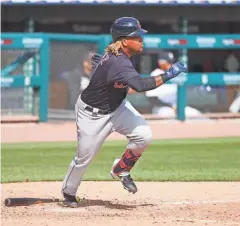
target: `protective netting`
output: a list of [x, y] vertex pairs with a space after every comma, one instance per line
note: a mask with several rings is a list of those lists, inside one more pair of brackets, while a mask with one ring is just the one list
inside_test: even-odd
[[[225, 118], [240, 117], [240, 85], [234, 85], [232, 86], [219, 87], [213, 86], [191, 86], [187, 87], [187, 92], [186, 94], [187, 98], [186, 103], [185, 114], [187, 118], [205, 118], [209, 117], [214, 118]], [[167, 84], [159, 88], [159, 99], [156, 92], [156, 96], [148, 96], [144, 93], [138, 94], [139, 93], [128, 95], [127, 99], [133, 104], [136, 109], [143, 113], [148, 115], [151, 114], [150, 118], [176, 118], [177, 116], [175, 107], [171, 107], [177, 102], [177, 95], [173, 91], [171, 94], [171, 89], [175, 89], [170, 86], [168, 90]]]
[[[34, 111], [32, 108], [32, 92], [31, 88], [17, 88], [5, 87], [1, 87], [1, 114], [2, 116], [9, 115], [32, 115]], [[1, 53], [1, 69], [5, 68], [8, 65], [13, 62], [20, 56], [24, 54], [27, 50], [2, 50]], [[27, 65], [25, 64], [26, 65], [22, 65], [15, 70], [9, 75], [13, 76], [18, 75], [30, 76], [29, 71], [25, 69]]]
[[1, 114], [3, 115], [28, 114], [30, 113], [28, 112], [26, 112], [24, 108], [24, 89], [22, 88], [16, 88], [2, 87], [1, 90]]
[[[74, 106], [77, 98], [80, 92], [80, 85], [82, 77], [85, 75], [84, 68], [84, 60], [88, 60], [89, 54], [97, 51], [98, 47], [97, 43], [89, 43], [66, 41], [61, 41], [51, 40], [50, 45], [49, 92], [49, 114], [50, 118], [53, 112], [58, 115], [63, 113], [63, 117], [73, 112]], [[37, 109], [37, 104], [33, 96], [34, 94], [31, 88], [19, 88], [1, 87], [1, 115], [31, 115], [38, 114]], [[14, 50], [1, 50], [1, 68], [4, 68], [28, 50]], [[29, 67], [24, 64], [10, 75], [12, 76], [17, 75], [32, 76], [29, 72]], [[26, 63], [31, 64], [31, 59]]]
[[49, 74], [50, 78], [49, 91], [49, 116], [51, 117], [53, 112], [60, 114], [62, 113], [66, 115], [73, 111], [77, 98], [80, 92], [80, 84], [83, 77], [85, 77], [84, 67], [86, 67], [89, 65], [85, 65], [84, 60], [88, 60], [89, 55], [93, 52], [97, 52], [98, 45], [95, 43], [89, 43], [66, 41], [58, 41], [52, 40], [50, 43], [50, 72]]
[[[1, 68], [4, 68], [12, 62], [16, 60], [16, 58], [20, 56], [26, 52], [26, 50], [16, 50], [10, 49], [12, 50], [1, 50]], [[23, 68], [21, 67], [19, 68], [11, 74], [14, 75], [15, 75], [19, 74], [17, 75], [23, 74]]]
[[236, 114], [240, 112], [240, 85], [226, 86], [218, 87], [220, 86], [208, 86], [210, 85], [205, 86], [194, 86], [188, 87], [187, 92], [187, 105], [185, 113], [186, 113], [186, 117], [199, 117], [203, 116], [207, 117], [226, 118], [237, 117]]
[[[214, 117], [214, 115], [223, 117], [224, 114], [226, 117], [232, 117], [232, 114], [240, 113], [240, 87], [235, 80], [236, 84], [223, 86], [216, 85], [186, 86], [186, 104], [187, 102], [186, 110], [188, 115], [197, 117], [208, 114]], [[238, 49], [231, 52], [235, 55], [229, 55], [228, 50], [200, 49], [202, 50], [188, 50], [188, 68], [190, 73], [200, 73], [204, 74], [213, 73], [213, 74], [209, 76], [218, 76], [214, 73], [222, 73], [226, 77], [228, 72], [236, 73], [235, 77], [239, 77], [240, 61], [239, 62], [240, 53]], [[164, 85], [149, 92], [138, 94], [133, 94], [128, 96], [128, 99], [133, 103], [134, 107], [142, 113], [149, 114], [153, 114], [155, 118], [176, 118], [177, 92], [177, 85], [173, 84], [164, 84]], [[159, 71], [158, 58], [163, 56], [161, 50], [146, 50], [140, 57], [136, 58], [136, 69], [142, 74], [147, 74], [152, 73], [156, 76]], [[179, 58], [179, 52], [175, 50], [164, 50], [168, 53], [173, 53], [176, 62]], [[219, 75], [219, 79], [221, 79], [221, 74]], [[230, 82], [229, 79], [225, 81]]]
[[[89, 69], [89, 55], [98, 51], [98, 44], [94, 43], [64, 40], [60, 41], [54, 40], [50, 40], [49, 85], [49, 118], [74, 118], [74, 107], [78, 96], [82, 89], [82, 82], [85, 81], [85, 86], [89, 81], [88, 72], [85, 71]], [[187, 87], [187, 106], [197, 110], [202, 114], [213, 113], [230, 113], [239, 112], [238, 107], [240, 101], [236, 101], [240, 95], [240, 85], [219, 87], [209, 86]], [[1, 87], [1, 115], [36, 115], [38, 104], [35, 100], [34, 94], [30, 88], [17, 88]], [[171, 118], [172, 114], [176, 117], [175, 111], [157, 100], [152, 99], [144, 93], [137, 93], [127, 97], [136, 109], [142, 113], [158, 115], [165, 114]], [[8, 65], [27, 50], [1, 50], [1, 69]], [[140, 62], [135, 63], [148, 70], [140, 70], [141, 73], [145, 73], [150, 72], [156, 68], [155, 62], [157, 58], [143, 57]], [[28, 67], [32, 64], [28, 60], [28, 66], [24, 65], [12, 73], [12, 76], [17, 75], [32, 76]], [[170, 99], [176, 100], [177, 96], [175, 90], [170, 94]], [[162, 87], [160, 92], [163, 93], [164, 88]], [[162, 94], [165, 102], [167, 98]], [[169, 93], [169, 89], [166, 89], [166, 93]], [[176, 88], [172, 87], [173, 91]]]

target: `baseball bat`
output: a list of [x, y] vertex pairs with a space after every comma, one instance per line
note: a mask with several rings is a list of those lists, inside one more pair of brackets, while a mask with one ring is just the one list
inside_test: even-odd
[[50, 203], [57, 202], [61, 202], [62, 200], [63, 199], [51, 198], [44, 198], [46, 199], [42, 198], [6, 198], [5, 201], [5, 206], [9, 206], [7, 207], [14, 206], [27, 206], [37, 204]]

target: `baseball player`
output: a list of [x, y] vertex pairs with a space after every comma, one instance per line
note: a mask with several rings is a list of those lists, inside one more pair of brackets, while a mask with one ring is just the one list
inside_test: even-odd
[[[156, 89], [147, 91], [145, 94], [153, 105], [154, 106], [152, 112], [153, 114], [157, 114], [162, 117], [165, 117], [176, 118], [177, 114], [176, 112], [177, 108], [177, 84], [164, 84], [164, 85]], [[173, 64], [175, 59], [173, 53], [171, 52], [164, 51], [159, 54], [158, 61], [158, 68], [157, 68], [150, 73], [150, 76], [154, 76], [165, 73]], [[185, 114], [187, 118], [192, 117], [199, 117], [203, 114], [200, 111], [192, 107], [186, 105], [185, 110]]]
[[107, 137], [114, 131], [126, 136], [129, 141], [125, 151], [120, 159], [116, 159], [112, 164], [111, 174], [114, 179], [119, 179], [124, 188], [133, 194], [137, 192], [137, 188], [133, 180], [130, 175], [130, 171], [152, 140], [152, 132], [150, 127], [141, 114], [125, 99], [129, 87], [139, 92], [155, 89], [179, 74], [186, 71], [185, 66], [181, 63], [176, 63], [164, 74], [153, 77], [141, 78], [134, 68], [129, 58], [133, 55], [142, 52], [143, 48], [143, 41], [142, 36], [148, 32], [140, 27], [141, 25], [137, 19], [130, 17], [123, 17], [118, 19], [112, 24], [111, 29], [112, 42], [107, 47], [104, 55], [95, 69], [93, 73], [89, 84], [85, 90], [80, 94], [75, 106], [78, 144], [76, 153], [70, 165], [63, 182], [62, 193], [64, 197], [63, 204], [69, 207], [78, 207], [79, 198], [75, 196], [79, 186], [86, 170], [89, 165]]

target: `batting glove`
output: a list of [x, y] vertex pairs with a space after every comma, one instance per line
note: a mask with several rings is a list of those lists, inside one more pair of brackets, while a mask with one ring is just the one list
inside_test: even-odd
[[187, 72], [187, 68], [185, 67], [183, 63], [178, 62], [174, 64], [173, 64], [170, 68], [166, 73], [169, 79], [171, 79], [177, 76], [181, 73], [185, 73]]

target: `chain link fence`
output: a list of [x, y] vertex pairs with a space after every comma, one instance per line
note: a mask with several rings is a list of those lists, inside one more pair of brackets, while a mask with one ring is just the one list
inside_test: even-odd
[[87, 61], [89, 56], [92, 52], [97, 52], [98, 46], [96, 43], [89, 43], [66, 41], [60, 41], [52, 40], [50, 43], [50, 54], [49, 91], [49, 118], [59, 118], [74, 119], [74, 107], [77, 99], [81, 91], [81, 83], [83, 79], [88, 79], [85, 71], [88, 66], [85, 61]]
[[[49, 81], [49, 104], [48, 108], [49, 112], [49, 118], [74, 119], [74, 106], [78, 96], [81, 91], [81, 81], [84, 76], [86, 80], [86, 75], [84, 61], [87, 60], [90, 54], [97, 51], [98, 47], [97, 43], [89, 43], [65, 41], [50, 40], [50, 58]], [[36, 115], [36, 110], [37, 106], [33, 106], [34, 102], [33, 101], [35, 95], [30, 88], [19, 88], [1, 87], [1, 116], [7, 116]], [[20, 56], [23, 55], [26, 50], [1, 50], [1, 67], [2, 69], [14, 61]], [[29, 70], [29, 66], [32, 62], [32, 58], [26, 63], [13, 72], [11, 76], [19, 75], [30, 76]], [[38, 72], [39, 74], [39, 67]]]
[[[31, 103], [31, 97], [29, 100], [29, 95], [27, 95], [26, 90], [26, 88], [19, 88], [1, 87], [1, 115], [3, 116], [28, 115], [32, 115], [33, 113], [31, 106], [29, 106], [30, 101]], [[23, 55], [26, 50], [1, 50], [1, 68], [4, 68], [12, 62], [16, 60], [19, 56]], [[25, 66], [21, 66], [11, 73], [12, 76], [19, 75], [24, 75], [26, 72], [26, 68], [23, 67]]]
[[[91, 54], [98, 51], [98, 44], [96, 43], [74, 41], [62, 40], [52, 40], [51, 38], [49, 45], [50, 58], [49, 79], [49, 98], [48, 113], [49, 119], [75, 119], [74, 108], [77, 99], [82, 90], [81, 85], [84, 80], [89, 82], [89, 76], [90, 74], [88, 62], [89, 54]], [[231, 103], [240, 95], [240, 86], [224, 87], [210, 87], [209, 91], [207, 86], [199, 87], [187, 87], [187, 105], [200, 111], [203, 113], [210, 113], [229, 112]], [[1, 115], [36, 115], [37, 110], [34, 110], [32, 106], [28, 106], [29, 103], [38, 105], [32, 101], [36, 99], [33, 92], [24, 88], [17, 88], [1, 87]], [[139, 94], [128, 95], [127, 99], [130, 101], [137, 110], [144, 114], [159, 114], [159, 106], [154, 105], [145, 93], [137, 93]], [[25, 50], [2, 50], [1, 65], [1, 69], [8, 65], [18, 57], [23, 54]], [[12, 76], [17, 75], [32, 76], [28, 69], [25, 65], [12, 73]], [[140, 61], [144, 69], [146, 69], [146, 63], [151, 66], [149, 60], [144, 58], [144, 62]], [[29, 61], [27, 65], [32, 65]], [[151, 69], [152, 68], [148, 68], [150, 73]]]

